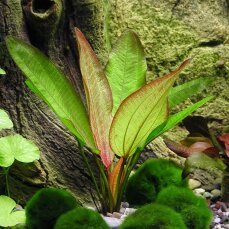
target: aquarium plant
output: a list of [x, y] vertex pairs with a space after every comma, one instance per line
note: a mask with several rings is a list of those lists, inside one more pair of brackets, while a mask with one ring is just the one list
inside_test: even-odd
[[166, 229], [184, 229], [188, 228], [186, 227], [182, 218], [181, 215], [172, 209], [164, 205], [153, 203], [155, 204], [149, 204], [144, 206], [140, 208], [135, 212], [126, 218], [119, 228], [120, 229], [137, 229], [142, 228], [149, 229], [147, 228], [153, 229], [157, 229], [161, 228]]
[[[213, 98], [207, 97], [196, 103], [173, 115], [169, 115], [169, 109], [175, 105], [170, 102], [177, 94], [182, 95], [182, 100], [187, 98], [187, 94], [182, 94], [181, 91], [188, 91], [195, 94], [201, 88], [189, 87], [185, 86], [177, 91], [170, 91], [180, 72], [190, 63], [189, 59], [184, 61], [180, 66], [171, 72], [146, 84], [145, 77], [147, 67], [143, 48], [137, 35], [131, 31], [123, 33], [111, 51], [107, 64], [104, 68], [97, 58], [95, 53], [80, 30], [75, 27], [75, 34], [79, 57], [79, 61], [86, 97], [87, 109], [84, 105], [74, 86], [60, 70], [43, 54], [37, 49], [15, 37], [9, 36], [6, 41], [9, 52], [15, 62], [27, 78], [26, 83], [28, 87], [49, 105], [63, 123], [75, 136], [79, 144], [79, 150], [83, 157], [86, 166], [93, 180], [101, 207], [102, 213], [111, 212], [119, 209], [122, 198], [129, 176], [137, 161], [140, 154], [145, 146], [158, 136], [174, 126], [195, 110]], [[83, 149], [87, 146], [93, 154], [100, 172], [99, 181], [97, 182]], [[205, 86], [208, 81], [202, 78], [202, 82]]]
[[44, 188], [35, 193], [31, 199], [28, 202], [26, 206], [26, 224], [29, 229], [49, 229], [53, 228], [55, 224], [58, 217], [63, 214], [75, 208], [80, 205], [72, 195], [68, 192], [63, 190], [52, 188]]
[[[25, 163], [29, 163], [39, 159], [40, 157], [40, 152], [37, 146], [31, 141], [25, 138], [18, 134], [14, 134], [16, 135], [11, 135], [5, 136], [0, 138], [0, 167], [2, 167], [2, 175], [5, 175], [6, 183], [6, 191], [8, 196], [10, 196], [9, 177], [8, 179], [9, 173], [10, 167], [11, 167], [15, 160]], [[0, 109], [0, 130], [5, 129], [9, 129], [13, 127], [13, 124], [8, 115], [4, 110]]]
[[54, 229], [102, 229], [108, 229], [110, 228], [99, 213], [93, 210], [81, 207], [79, 207], [65, 213], [61, 215], [58, 219], [54, 227]]
[[25, 222], [26, 217], [25, 216], [25, 211], [21, 209], [17, 209], [17, 206], [14, 200], [7, 196], [1, 195], [0, 196], [0, 227], [10, 227], [14, 226], [18, 224], [24, 224]]
[[225, 202], [229, 202], [229, 190], [228, 192], [229, 178], [229, 134], [227, 133], [219, 134], [214, 131], [208, 127], [208, 123], [206, 118], [199, 116], [186, 117], [188, 118], [183, 120], [183, 124], [189, 132], [189, 135], [179, 143], [172, 141], [168, 138], [164, 140], [167, 146], [178, 155], [186, 158], [184, 171], [184, 175], [188, 176], [187, 175], [197, 168], [210, 171], [213, 170], [219, 170], [223, 171], [223, 179], [221, 184], [222, 188], [221, 187], [222, 192], [221, 194], [222, 198]]
[[157, 195], [162, 189], [171, 185], [185, 187], [187, 187], [187, 183], [186, 179], [183, 179], [182, 176], [183, 169], [178, 165], [174, 162], [169, 160], [163, 159], [149, 159], [143, 163], [129, 179], [127, 184], [126, 193], [126, 198], [128, 202], [133, 205], [141, 205], [151, 203], [155, 200]]

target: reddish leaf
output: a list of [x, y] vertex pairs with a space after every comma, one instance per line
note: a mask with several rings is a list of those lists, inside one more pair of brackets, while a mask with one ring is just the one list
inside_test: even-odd
[[124, 159], [122, 156], [118, 161], [114, 167], [112, 171], [109, 175], [109, 184], [110, 188], [114, 201], [115, 202], [116, 202], [117, 194], [117, 185], [118, 179], [122, 179], [122, 174], [120, 174], [121, 169], [123, 165]]
[[187, 59], [182, 65], [170, 73], [147, 84], [140, 89], [129, 96], [122, 102], [115, 115], [111, 126], [110, 133], [110, 143], [113, 150], [118, 156], [127, 156], [131, 155], [135, 152], [138, 147], [142, 147], [146, 141], [149, 135], [152, 131], [166, 120], [168, 116], [168, 93], [173, 84], [181, 70], [191, 61]]
[[202, 152], [207, 149], [212, 147], [212, 144], [208, 142], [196, 142], [194, 143], [190, 146], [188, 151], [191, 153], [196, 152]]
[[96, 55], [83, 34], [79, 29], [75, 28], [75, 32], [77, 40], [78, 48], [80, 59], [80, 67], [83, 79], [84, 87], [86, 95], [90, 119], [90, 122], [94, 137], [97, 146], [100, 151], [100, 155], [105, 166], [109, 167], [112, 161], [114, 155], [109, 145], [109, 131], [112, 120], [111, 112], [113, 107], [111, 90], [109, 84], [102, 67], [97, 58]]
[[224, 142], [225, 146], [225, 151], [228, 157], [229, 157], [229, 133], [224, 135], [223, 135], [219, 137], [219, 140], [223, 142]]

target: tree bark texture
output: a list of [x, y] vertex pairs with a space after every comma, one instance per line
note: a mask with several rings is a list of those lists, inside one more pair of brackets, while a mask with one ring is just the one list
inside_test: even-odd
[[[14, 130], [5, 132], [4, 135], [9, 134], [18, 133], [29, 139], [33, 140], [39, 147], [41, 151], [41, 159], [33, 164], [29, 164], [15, 163], [10, 173], [10, 185], [12, 197], [20, 203], [24, 203], [38, 188], [53, 186], [70, 190], [82, 202], [86, 203], [90, 201], [89, 194], [93, 188], [90, 178], [82, 162], [82, 159], [78, 152], [77, 143], [74, 138], [60, 122], [53, 112], [38, 98], [26, 88], [23, 75], [10, 58], [6, 49], [4, 40], [7, 35], [13, 35], [22, 39], [32, 44], [48, 55], [52, 61], [56, 63], [67, 75], [74, 74], [76, 79], [74, 83], [83, 99], [83, 92], [77, 59], [74, 37], [71, 30], [75, 26], [80, 27], [84, 33], [89, 34], [89, 40], [93, 37], [96, 30], [96, 26], [101, 26], [100, 22], [99, 24], [92, 23], [100, 17], [98, 11], [101, 7], [100, 2], [72, 0], [60, 1], [62, 0], [0, 0], [0, 66], [8, 73], [0, 79], [0, 107], [8, 112], [14, 124]], [[0, 188], [2, 195], [4, 192], [4, 182], [2, 178]], [[93, 41], [97, 49], [103, 45]], [[97, 37], [103, 35], [97, 33]]]

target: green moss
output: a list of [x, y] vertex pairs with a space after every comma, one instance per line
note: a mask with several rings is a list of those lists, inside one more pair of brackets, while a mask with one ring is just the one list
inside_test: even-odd
[[185, 58], [186, 58], [192, 49], [195, 48], [198, 42], [198, 35], [189, 27], [171, 15], [171, 11], [165, 10], [155, 7], [155, 5], [146, 1], [139, 2], [137, 1], [128, 2], [125, 1], [117, 3], [113, 3], [112, 7], [113, 7], [111, 18], [112, 18], [111, 27], [112, 34], [111, 35], [113, 43], [121, 33], [127, 28], [137, 32], [145, 48], [149, 72], [150, 71], [152, 76], [147, 80], [151, 80], [157, 76], [161, 76], [167, 73]]
[[191, 229], [205, 229], [209, 228], [209, 225], [211, 221], [212, 216], [211, 212], [208, 208], [206, 201], [202, 198], [201, 197], [197, 197], [190, 189], [186, 188], [180, 188], [171, 186], [165, 189], [164, 189], [159, 193], [157, 198], [156, 201], [158, 204], [162, 204], [167, 206], [173, 209], [177, 212], [180, 213], [187, 227]]
[[26, 206], [26, 223], [29, 229], [52, 229], [58, 217], [64, 213], [74, 208], [79, 205], [74, 197], [69, 193], [63, 190], [56, 189], [52, 188], [44, 188], [46, 189], [42, 189], [35, 194], [29, 201]]
[[126, 218], [122, 225], [118, 228], [121, 229], [173, 229], [185, 229], [186, 227], [182, 219], [181, 215], [177, 213], [173, 210], [172, 209], [162, 205], [156, 204], [149, 204], [142, 207], [139, 209], [134, 213]]
[[126, 192], [127, 201], [131, 204], [136, 205], [140, 205], [153, 202], [156, 198], [157, 194], [164, 188], [170, 185], [187, 186], [186, 180], [182, 180], [182, 168], [175, 163], [171, 161], [163, 159], [151, 159], [142, 164], [140, 168], [136, 171], [134, 175], [131, 176], [128, 182]]
[[210, 223], [211, 225], [212, 216], [211, 212], [205, 207], [192, 206], [194, 205], [187, 207], [183, 210], [180, 213], [187, 227], [191, 229], [209, 229]]
[[92, 210], [84, 208], [76, 208], [60, 216], [55, 225], [54, 229], [109, 229], [108, 225], [105, 222], [98, 212], [96, 212]]

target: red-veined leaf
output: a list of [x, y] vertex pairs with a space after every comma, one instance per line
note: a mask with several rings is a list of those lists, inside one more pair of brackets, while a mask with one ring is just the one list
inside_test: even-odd
[[109, 167], [113, 158], [113, 153], [109, 145], [109, 131], [112, 119], [112, 115], [111, 114], [113, 105], [112, 102], [112, 96], [110, 87], [102, 66], [97, 59], [96, 55], [83, 34], [80, 30], [76, 28], [75, 32], [77, 40], [79, 54], [80, 60], [80, 67], [83, 79], [84, 86], [86, 94], [88, 109], [89, 110], [90, 122], [96, 144], [100, 151], [100, 155], [103, 162], [106, 167]]
[[161, 78], [154, 80], [126, 98], [121, 104], [118, 110], [115, 115], [111, 126], [110, 133], [110, 143], [113, 150], [118, 156], [127, 156], [132, 154], [136, 151], [137, 147], [141, 147], [145, 142], [148, 136], [152, 130], [161, 124], [167, 119], [168, 113], [168, 94], [169, 90], [172, 86], [177, 77], [178, 73], [191, 61], [187, 60], [182, 63], [182, 65], [175, 70]]

